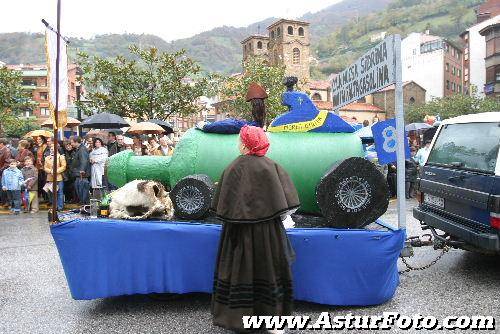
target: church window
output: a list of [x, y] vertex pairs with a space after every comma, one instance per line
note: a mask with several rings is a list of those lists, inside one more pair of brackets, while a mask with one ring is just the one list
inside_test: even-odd
[[270, 43], [268, 41], [267, 45], [267, 49], [271, 48], [270, 47]]
[[292, 57], [293, 64], [299, 64], [300, 62], [300, 50], [298, 48], [294, 48], [293, 51], [293, 59]]
[[271, 31], [271, 38], [274, 39], [275, 35], [274, 31], [275, 30]]
[[314, 93], [312, 97], [312, 101], [313, 100], [317, 101], [322, 99], [320, 94], [318, 93]]
[[280, 37], [281, 34], [281, 30], [278, 26], [277, 31], [277, 37]]
[[293, 35], [294, 33], [293, 27], [292, 26], [288, 26], [287, 30], [288, 28], [288, 33], [289, 35]]
[[262, 49], [262, 42], [260, 41], [257, 42], [257, 47], [258, 49]]
[[304, 31], [303, 27], [299, 27], [298, 32], [299, 36], [304, 36]]

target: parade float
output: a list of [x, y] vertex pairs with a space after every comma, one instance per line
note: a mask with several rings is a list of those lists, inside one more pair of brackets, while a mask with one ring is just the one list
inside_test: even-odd
[[[290, 110], [274, 120], [267, 131], [271, 145], [267, 156], [277, 162], [288, 172], [298, 191], [301, 204], [299, 211], [300, 219], [312, 221], [311, 228], [288, 228], [287, 233], [296, 253], [296, 260], [293, 265], [294, 299], [332, 305], [369, 305], [380, 304], [392, 298], [399, 282], [397, 263], [405, 238], [405, 231], [385, 224], [379, 218], [387, 209], [389, 196], [386, 182], [376, 167], [364, 159], [361, 142], [350, 125], [334, 114], [318, 111], [306, 94], [294, 91], [286, 91], [282, 101]], [[52, 226], [51, 230], [58, 249], [72, 296], [76, 299], [91, 299], [133, 294], [211, 292], [216, 255], [221, 226], [211, 219], [208, 210], [216, 182], [227, 165], [238, 156], [238, 135], [206, 133], [197, 129], [191, 129], [182, 137], [172, 157], [134, 156], [129, 150], [110, 157], [107, 166], [108, 179], [119, 187], [139, 179], [159, 182], [168, 190], [176, 215], [170, 220], [135, 221], [111, 219], [75, 219]], [[132, 204], [135, 195], [131, 191], [129, 200]], [[315, 221], [322, 221], [323, 225], [315, 225]]]

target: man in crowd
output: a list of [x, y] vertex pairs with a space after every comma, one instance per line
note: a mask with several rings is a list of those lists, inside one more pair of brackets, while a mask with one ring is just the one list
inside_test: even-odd
[[118, 146], [117, 138], [115, 133], [113, 132], [109, 132], [108, 135], [108, 142], [107, 146], [108, 150], [108, 156], [111, 156], [117, 153], [119, 153]]
[[124, 136], [122, 135], [117, 135], [116, 138], [118, 150], [118, 152], [125, 150]]
[[[9, 163], [8, 162], [11, 158], [11, 153], [7, 146], [8, 142], [5, 138], [0, 138], [0, 179], [2, 176], [3, 171], [9, 167]], [[0, 191], [0, 203], [5, 205], [6, 203], [7, 205], [7, 195], [5, 191], [1, 190]]]
[[90, 169], [89, 154], [86, 147], [82, 143], [82, 139], [77, 136], [73, 136], [70, 141], [71, 145], [74, 149], [74, 153], [70, 168], [71, 170], [71, 174], [75, 179], [74, 185], [80, 204], [87, 204], [89, 201], [89, 196], [90, 182], [89, 184]]

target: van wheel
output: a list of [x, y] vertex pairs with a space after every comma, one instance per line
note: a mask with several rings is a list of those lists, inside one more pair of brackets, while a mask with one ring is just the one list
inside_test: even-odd
[[169, 194], [173, 204], [175, 212], [175, 216], [181, 219], [191, 220], [200, 219], [206, 216], [210, 207], [214, 191], [214, 185], [208, 175], [201, 174], [187, 176], [180, 180], [172, 189]]
[[374, 222], [387, 210], [390, 196], [389, 189], [384, 177], [374, 164], [363, 158], [355, 157], [343, 160], [337, 163], [326, 173], [320, 181], [316, 189], [317, 202], [321, 212], [327, 220], [329, 226], [340, 228], [361, 228]]

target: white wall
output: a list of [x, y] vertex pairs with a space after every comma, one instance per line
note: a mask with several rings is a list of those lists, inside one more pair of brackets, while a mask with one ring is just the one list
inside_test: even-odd
[[500, 15], [477, 24], [471, 27], [467, 30], [469, 33], [470, 46], [469, 53], [470, 66], [469, 79], [470, 84], [476, 86], [477, 90], [479, 96], [484, 96], [484, 87], [486, 80], [486, 75], [485, 60], [486, 50], [485, 37], [479, 34], [479, 31], [485, 27], [500, 22]]
[[403, 82], [408, 81], [414, 81], [426, 90], [426, 102], [438, 97], [443, 97], [444, 89], [444, 50], [437, 50], [422, 54], [420, 53], [421, 33], [410, 33], [402, 42], [402, 74]]

